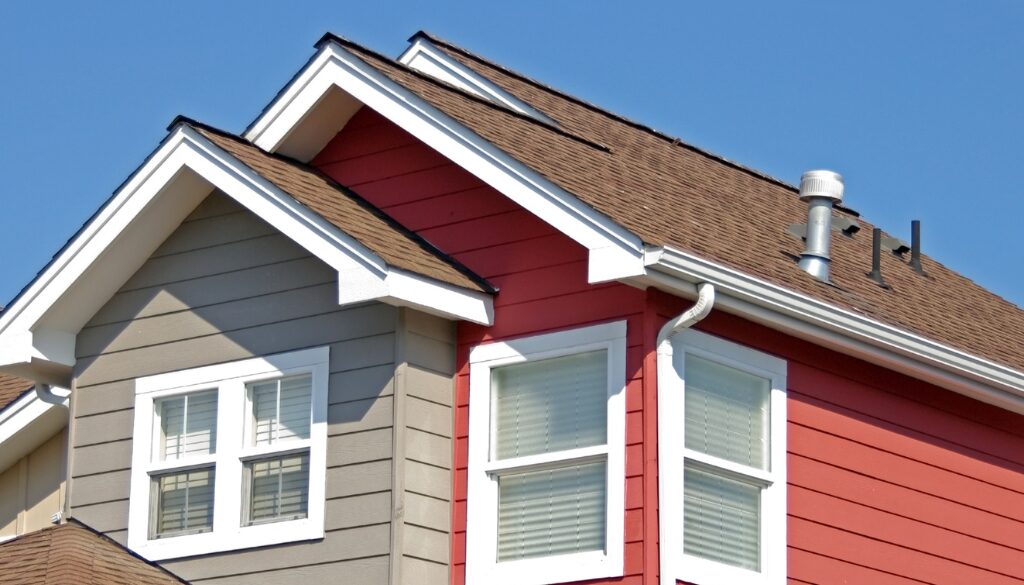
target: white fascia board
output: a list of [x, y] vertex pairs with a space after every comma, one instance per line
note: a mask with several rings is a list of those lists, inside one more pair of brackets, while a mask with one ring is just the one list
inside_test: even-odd
[[398, 306], [412, 307], [443, 318], [469, 321], [477, 324], [492, 325], [494, 321], [493, 296], [487, 293], [472, 291], [399, 269], [391, 267], [384, 278], [359, 270], [339, 272], [339, 292], [338, 301], [340, 305], [349, 305], [375, 300]]
[[645, 274], [643, 243], [638, 237], [429, 104], [408, 90], [388, 78], [336, 42], [328, 42], [247, 133], [245, 137], [267, 151], [276, 150], [328, 90], [336, 86], [380, 114], [589, 250], [591, 254], [589, 282], [602, 282]]
[[1024, 373], [864, 316], [678, 250], [664, 247], [648, 250], [646, 263], [650, 269], [646, 278], [649, 283], [660, 288], [691, 294], [693, 283], [706, 282], [714, 285], [720, 294], [715, 306], [776, 329], [985, 402], [1019, 413], [1024, 413]]
[[495, 102], [523, 114], [550, 124], [557, 124], [555, 122], [528, 104], [517, 98], [439, 49], [427, 39], [420, 37], [415, 40], [398, 59], [400, 63], [485, 99]]
[[7, 406], [0, 414], [0, 471], [4, 470], [19, 459], [33, 450], [66, 425], [67, 409], [63, 406], [42, 401], [33, 390]]

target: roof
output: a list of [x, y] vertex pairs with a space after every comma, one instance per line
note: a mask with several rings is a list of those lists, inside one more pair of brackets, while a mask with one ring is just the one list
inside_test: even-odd
[[188, 125], [280, 189], [334, 225], [380, 257], [391, 266], [470, 290], [489, 293], [495, 291], [486, 281], [406, 228], [354, 193], [313, 168], [298, 161], [282, 155], [269, 153], [238, 136], [185, 118], [176, 120]]
[[0, 373], [0, 412], [31, 389], [34, 385], [32, 381], [6, 374]]
[[339, 37], [328, 36], [382, 73], [653, 246], [667, 246], [711, 260], [766, 281], [1018, 370], [1024, 370], [1024, 311], [926, 255], [922, 261], [927, 277], [914, 272], [903, 258], [884, 253], [881, 266], [890, 289], [881, 288], [864, 274], [870, 269], [872, 225], [850, 213], [862, 230], [852, 237], [833, 237], [832, 285], [821, 283], [795, 265], [803, 244], [786, 232], [787, 225], [806, 222], [807, 210], [793, 186], [704, 151], [537, 82], [436, 37], [421, 33], [448, 55], [558, 123], [556, 127], [465, 92]]
[[72, 519], [64, 524], [50, 527], [15, 538], [0, 545], [0, 584], [39, 585], [180, 585], [188, 582], [132, 553], [111, 539]]

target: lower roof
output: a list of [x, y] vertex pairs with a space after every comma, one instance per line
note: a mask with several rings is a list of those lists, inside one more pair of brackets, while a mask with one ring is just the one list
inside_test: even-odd
[[0, 584], [41, 585], [181, 585], [187, 582], [166, 570], [141, 558], [111, 539], [75, 520], [23, 535], [0, 544]]
[[0, 373], [0, 411], [1, 411], [31, 389], [34, 384], [28, 380], [6, 374]]

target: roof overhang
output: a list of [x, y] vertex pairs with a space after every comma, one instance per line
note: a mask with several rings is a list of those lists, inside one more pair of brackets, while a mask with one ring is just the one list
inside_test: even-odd
[[[319, 46], [319, 51], [251, 126], [244, 137], [265, 150], [308, 160], [328, 142], [360, 105], [366, 105], [588, 249], [590, 282], [602, 282], [644, 274], [643, 245], [638, 237], [489, 142], [364, 61], [333, 37], [327, 37]], [[325, 111], [346, 113], [324, 129]]]
[[0, 413], [0, 471], [4, 470], [29, 453], [66, 426], [68, 418], [68, 409], [64, 406], [44, 401], [33, 391], [29, 391], [5, 407]]
[[[646, 263], [649, 269], [648, 274], [640, 280], [673, 294], [695, 297], [695, 284], [706, 282], [717, 287], [716, 307], [769, 327], [959, 393], [1024, 415], [1024, 373], [936, 342], [907, 331], [759, 279], [744, 273], [669, 247], [648, 248]], [[970, 318], [951, 314], [948, 318]]]
[[68, 387], [75, 358], [75, 338], [80, 329], [145, 261], [203, 199], [218, 188], [338, 272], [338, 303], [344, 305], [374, 300], [413, 307], [441, 316], [486, 324], [493, 322], [492, 297], [486, 293], [464, 289], [391, 267], [376, 254], [302, 204], [184, 123], [176, 125], [157, 149], [0, 317], [0, 369], [41, 382]]
[[[325, 145], [361, 105], [367, 105], [589, 250], [589, 282], [617, 280], [639, 287], [653, 286], [678, 295], [695, 298], [695, 283], [710, 282], [720, 291], [717, 307], [772, 328], [1009, 410], [1024, 413], [1024, 373], [1020, 372], [709, 261], [666, 247], [645, 247], [638, 237], [504, 152], [362, 60], [336, 38], [328, 35], [319, 45], [319, 51], [247, 131], [246, 138], [265, 149], [310, 158]], [[485, 93], [471, 71], [434, 48], [425, 37], [417, 36], [401, 59], [410, 66], [420, 57], [421, 70], [478, 95]], [[334, 126], [325, 130], [321, 125], [330, 109], [349, 113], [333, 120]], [[523, 111], [492, 96], [485, 96], [517, 111]], [[430, 67], [442, 67], [440, 73], [430, 71]]]

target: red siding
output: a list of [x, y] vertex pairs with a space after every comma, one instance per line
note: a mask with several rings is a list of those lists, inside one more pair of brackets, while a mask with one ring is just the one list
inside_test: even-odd
[[[644, 452], [643, 348], [646, 293], [621, 284], [587, 285], [587, 251], [458, 167], [444, 159], [365, 107], [312, 162], [336, 180], [351, 188], [494, 284], [500, 291], [495, 300], [495, 325], [489, 328], [462, 323], [458, 333], [458, 374], [456, 386], [455, 503], [453, 511], [453, 583], [464, 583], [465, 550], [468, 406], [468, 355], [470, 348], [482, 342], [614, 320], [628, 319], [627, 362], [627, 418], [625, 542], [626, 578], [609, 582], [640, 584], [644, 566], [645, 509]], [[648, 459], [653, 457], [653, 443], [649, 443]]]
[[[793, 583], [1024, 583], [1024, 418], [1002, 411], [715, 311], [699, 328], [789, 360], [789, 580]], [[456, 463], [453, 550], [453, 583], [464, 583], [465, 512], [468, 412], [468, 351], [477, 343], [612, 320], [628, 319], [626, 499], [625, 521], [626, 577], [612, 582], [657, 584], [657, 492], [655, 359], [653, 341], [660, 325], [687, 305], [677, 298], [616, 284], [587, 285], [585, 250], [365, 107], [312, 162], [498, 286], [493, 328], [464, 324], [459, 327], [455, 459]]]
[[700, 328], [788, 359], [788, 492], [790, 581], [813, 583], [960, 583], [983, 584], [1024, 583], [1024, 418], [718, 312], [702, 324]]

